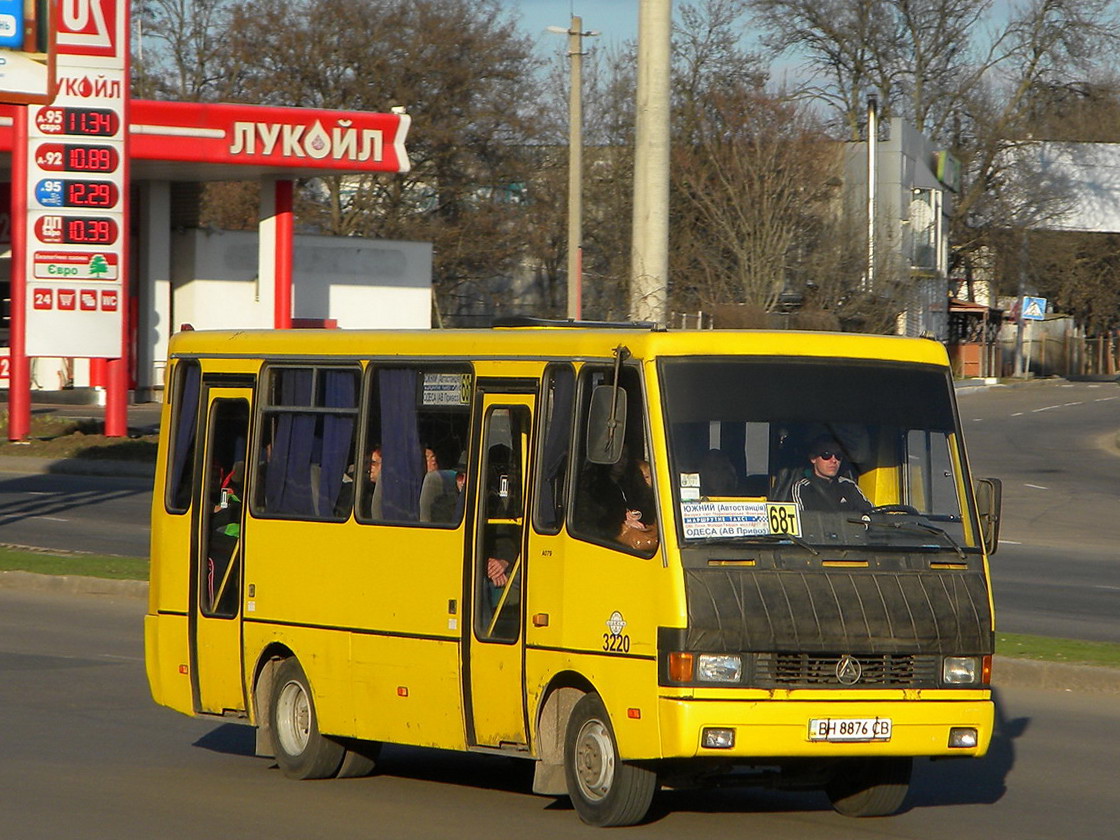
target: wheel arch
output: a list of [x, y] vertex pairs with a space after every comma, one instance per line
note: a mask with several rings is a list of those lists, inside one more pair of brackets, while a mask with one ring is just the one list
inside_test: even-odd
[[275, 674], [280, 662], [296, 656], [289, 646], [274, 641], [262, 651], [254, 666], [252, 685], [251, 720], [256, 726], [256, 754], [261, 757], [274, 757], [271, 739], [270, 700]]
[[564, 741], [568, 722], [572, 709], [581, 697], [597, 690], [590, 681], [576, 671], [563, 671], [553, 676], [544, 690], [535, 718], [535, 743], [537, 759], [534, 775], [533, 789], [535, 793], [549, 795], [564, 795], [567, 791], [563, 768], [564, 756]]

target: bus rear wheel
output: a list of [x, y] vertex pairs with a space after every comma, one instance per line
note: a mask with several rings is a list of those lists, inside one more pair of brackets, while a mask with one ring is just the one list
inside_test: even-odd
[[826, 787], [826, 792], [835, 811], [846, 816], [859, 817], [885, 816], [897, 812], [901, 807], [909, 789], [913, 760], [907, 757], [846, 759], [837, 764], [832, 779]]
[[337, 778], [353, 778], [371, 775], [375, 769], [381, 746], [380, 742], [364, 741], [353, 739], [344, 739], [345, 755], [336, 774]]
[[298, 661], [295, 657], [284, 660], [279, 666], [275, 677], [270, 704], [271, 737], [276, 762], [287, 777], [295, 779], [319, 779], [333, 777], [340, 770], [346, 750], [344, 746], [320, 734], [310, 683]]
[[646, 814], [657, 786], [657, 775], [649, 769], [620, 761], [612, 726], [599, 694], [590, 693], [583, 696], [574, 706], [566, 729], [564, 764], [568, 792], [576, 812], [585, 823], [596, 826], [623, 826], [638, 823]]

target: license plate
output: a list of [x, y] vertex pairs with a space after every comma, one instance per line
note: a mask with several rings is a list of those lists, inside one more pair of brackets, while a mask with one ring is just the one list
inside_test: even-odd
[[841, 718], [837, 719], [811, 719], [809, 723], [809, 741], [844, 742], [890, 741], [892, 732], [892, 720], [885, 718]]

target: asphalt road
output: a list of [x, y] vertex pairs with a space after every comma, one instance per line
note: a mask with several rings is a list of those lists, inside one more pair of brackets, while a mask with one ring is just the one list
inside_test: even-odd
[[1114, 642], [1120, 642], [1120, 454], [1116, 444], [1120, 426], [1120, 386], [1115, 383], [1069, 383], [1058, 381], [963, 392], [958, 401], [973, 474], [1002, 478], [1004, 489], [1001, 545], [991, 564], [999, 628], [1005, 631]]
[[[144, 599], [0, 590], [0, 704], [6, 720], [0, 730], [0, 837], [16, 840], [115, 840], [144, 837], [174, 840], [257, 838], [304, 840], [310, 837], [472, 838], [517, 837], [555, 838], [605, 836], [581, 825], [565, 800], [533, 796], [527, 762], [422, 749], [386, 748], [380, 774], [372, 778], [294, 783], [252, 752], [252, 730], [238, 725], [184, 717], [152, 704], [144, 679], [141, 622]], [[1093, 695], [1006, 688], [999, 695], [1000, 724], [989, 757], [976, 761], [920, 762], [904, 813], [890, 818], [857, 821], [833, 813], [822, 794], [747, 789], [659, 792], [648, 824], [626, 831], [628, 836], [657, 838], [761, 836], [778, 840], [817, 840], [866, 837], [942, 840], [946, 837], [1029, 840], [1069, 836], [1115, 837], [1120, 801], [1114, 782], [1115, 744], [1120, 742], [1120, 708]]]
[[46, 548], [140, 557], [149, 556], [149, 525], [152, 484], [150, 480], [129, 478], [48, 474], [28, 474], [0, 471], [0, 542]]

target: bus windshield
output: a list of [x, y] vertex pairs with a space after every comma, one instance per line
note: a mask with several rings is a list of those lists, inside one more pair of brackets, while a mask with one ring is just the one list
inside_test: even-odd
[[723, 357], [664, 359], [660, 367], [673, 481], [673, 503], [685, 546], [712, 542], [787, 542], [815, 552], [821, 547], [946, 551], [961, 554], [978, 551], [977, 529], [965, 519], [969, 510], [960, 476], [962, 464], [947, 371], [932, 366], [879, 363], [856, 360]]

